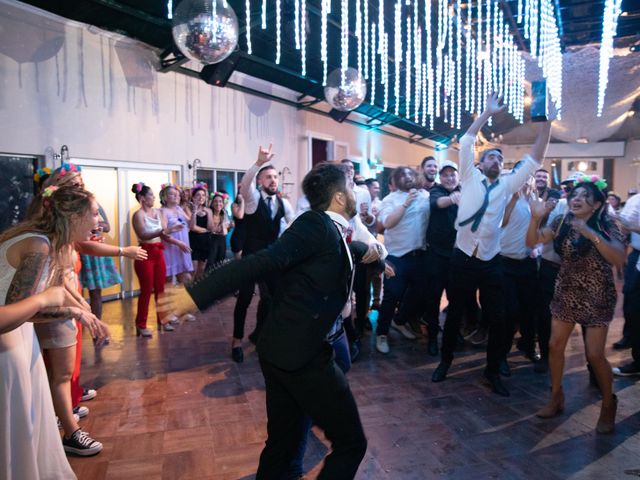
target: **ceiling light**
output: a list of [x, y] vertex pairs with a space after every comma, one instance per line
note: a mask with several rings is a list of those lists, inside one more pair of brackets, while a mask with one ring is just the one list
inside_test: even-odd
[[622, 16], [624, 17], [629, 15], [630, 14], [626, 11], [624, 12], [623, 12], [619, 15]]
[[620, 13], [621, 0], [606, 0], [603, 19], [603, 30], [600, 51], [599, 86], [598, 93], [597, 116], [601, 118], [604, 105], [604, 101], [608, 80], [608, 75], [610, 59], [613, 55], [613, 38], [616, 34], [618, 17]]
[[577, 139], [576, 140], [577, 143], [586, 144], [588, 143], [588, 139], [585, 137], [581, 137]]
[[587, 171], [588, 167], [588, 165], [586, 161], [579, 161], [577, 165], [577, 170], [583, 172]]

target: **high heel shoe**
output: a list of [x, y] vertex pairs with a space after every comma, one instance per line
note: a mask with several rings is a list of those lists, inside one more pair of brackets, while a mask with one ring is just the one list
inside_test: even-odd
[[175, 329], [171, 323], [161, 324], [163, 323], [158, 322], [157, 325], [158, 331], [161, 332], [163, 331], [168, 332], [173, 332]]
[[536, 413], [536, 416], [540, 418], [551, 418], [563, 412], [564, 410], [564, 403], [565, 399], [564, 394], [561, 388], [557, 394], [552, 394], [551, 398], [548, 404]]
[[152, 337], [152, 333], [150, 329], [146, 328], [140, 328], [136, 327], [136, 336], [139, 337], [141, 337], [140, 336], [149, 338]]
[[614, 432], [615, 426], [615, 420], [617, 409], [618, 403], [618, 399], [616, 395], [612, 393], [612, 400], [608, 406], [606, 406], [603, 400], [599, 417], [596, 428], [597, 433], [602, 434], [609, 434]]

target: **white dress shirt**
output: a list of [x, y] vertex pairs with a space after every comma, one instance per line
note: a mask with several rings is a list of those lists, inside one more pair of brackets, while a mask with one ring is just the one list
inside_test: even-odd
[[481, 260], [486, 261], [490, 260], [500, 253], [500, 229], [506, 205], [513, 194], [519, 190], [528, 178], [541, 165], [529, 156], [525, 156], [524, 163], [513, 173], [500, 177], [497, 185], [490, 193], [488, 206], [476, 231], [472, 232], [472, 223], [461, 227], [459, 223], [473, 216], [483, 204], [486, 190], [483, 180], [490, 184], [486, 176], [474, 166], [474, 150], [475, 136], [465, 134], [460, 141], [459, 159], [460, 163], [460, 183], [463, 184], [456, 223], [457, 232], [456, 247], [469, 256], [475, 256]]
[[[420, 189], [417, 196], [408, 208], [404, 208], [404, 215], [394, 227], [385, 230], [384, 237], [384, 243], [390, 255], [400, 257], [414, 250], [426, 248], [426, 231], [429, 219], [430, 210], [429, 193], [424, 190]], [[382, 201], [378, 217], [380, 221], [384, 223], [390, 214], [406, 201], [409, 192], [397, 191], [389, 194]]]
[[500, 254], [505, 257], [517, 260], [522, 260], [526, 258], [530, 255], [531, 251], [526, 245], [526, 235], [529, 225], [531, 217], [531, 211], [528, 201], [524, 198], [521, 195], [516, 202], [509, 218], [508, 224], [501, 229], [500, 247], [501, 249]]
[[[640, 228], [640, 194], [637, 194], [628, 199], [624, 207], [618, 216], [624, 224], [634, 228]], [[633, 249], [640, 250], [640, 234], [631, 231], [631, 245]]]
[[350, 283], [347, 301], [341, 312], [340, 316], [336, 321], [327, 336], [329, 338], [335, 335], [342, 327], [343, 319], [348, 317], [351, 313], [352, 306], [351, 295], [353, 287], [353, 283], [355, 275], [353, 271], [355, 267], [351, 253], [347, 243], [347, 237], [350, 226], [350, 222], [345, 219], [342, 215], [332, 211], [324, 211], [333, 221], [336, 224], [347, 252], [350, 266]]
[[364, 186], [354, 185], [352, 189], [355, 196], [356, 202], [356, 209], [359, 215], [361, 206], [364, 202], [367, 206], [367, 212], [374, 217], [372, 221], [367, 225], [368, 227], [375, 224], [376, 219], [372, 212], [372, 202], [370, 193], [367, 187]]
[[[554, 247], [554, 243], [555, 242], [551, 241], [542, 245], [541, 257], [546, 260], [557, 264], [561, 264], [561, 259], [557, 252], [555, 251]], [[550, 213], [547, 221], [546, 226], [550, 226], [556, 217], [560, 216], [564, 216], [568, 210], [568, 204], [566, 199], [560, 199], [554, 208]]]
[[[254, 164], [247, 170], [240, 183], [240, 191], [245, 200], [245, 214], [249, 215], [255, 213], [258, 207], [260, 196], [266, 201], [266, 197], [272, 197], [272, 208], [276, 208], [277, 202], [277, 195], [269, 195], [265, 192], [256, 188], [255, 179], [258, 172], [262, 167]], [[288, 224], [292, 222], [295, 216], [291, 205], [287, 199], [281, 198], [284, 209], [284, 217], [281, 221], [280, 233], [282, 233]]]

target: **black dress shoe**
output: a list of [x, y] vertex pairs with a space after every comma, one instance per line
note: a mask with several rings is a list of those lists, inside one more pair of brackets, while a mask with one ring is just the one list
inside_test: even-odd
[[511, 396], [509, 392], [503, 384], [501, 380], [500, 375], [496, 373], [491, 373], [486, 370], [485, 369], [484, 376], [488, 383], [493, 393], [502, 396], [507, 397]]
[[616, 350], [621, 350], [631, 348], [631, 342], [629, 337], [625, 336], [624, 335], [621, 339], [613, 344], [613, 349]]
[[243, 355], [243, 351], [242, 347], [238, 346], [239, 347], [233, 347], [232, 349], [231, 356], [233, 361], [237, 363], [243, 363], [244, 356]]
[[435, 370], [432, 375], [432, 382], [436, 383], [444, 381], [446, 379], [447, 373], [451, 365], [451, 363], [444, 362], [440, 362], [440, 363]]
[[510, 377], [512, 373], [511, 374], [511, 369], [506, 359], [502, 359], [499, 365], [499, 374], [502, 376], [506, 377]]
[[431, 356], [437, 356], [439, 352], [438, 343], [437, 337], [433, 338], [429, 338], [428, 343], [428, 355]]

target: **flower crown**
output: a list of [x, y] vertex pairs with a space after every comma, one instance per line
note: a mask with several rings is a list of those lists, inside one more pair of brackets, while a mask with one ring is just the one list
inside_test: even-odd
[[51, 170], [49, 167], [45, 167], [37, 170], [35, 174], [33, 175], [33, 179], [36, 183], [40, 181], [42, 177], [46, 176], [51, 175]]
[[145, 185], [143, 182], [139, 182], [135, 185], [137, 193], [141, 193]]
[[219, 192], [214, 192], [210, 194], [210, 198], [212, 199], [216, 196], [218, 196], [222, 197], [223, 201], [225, 204], [228, 203], [229, 199], [229, 195], [227, 193]]
[[203, 182], [194, 183], [194, 184], [192, 188], [195, 189], [202, 188], [200, 189], [208, 190], [208, 186], [207, 183]]
[[67, 174], [68, 172], [79, 173], [81, 172], [81, 167], [72, 163], [63, 163], [62, 165], [55, 170], [55, 174], [61, 177]]
[[163, 190], [167, 188], [174, 188], [179, 191], [180, 189], [178, 186], [172, 183], [168, 182], [169, 183], [165, 183], [161, 184], [160, 189]]
[[597, 187], [601, 192], [604, 192], [608, 186], [607, 182], [603, 179], [596, 175], [585, 175], [578, 179], [576, 183], [591, 183]]
[[54, 185], [52, 185], [45, 188], [42, 193], [42, 200], [44, 208], [48, 209], [51, 207], [52, 203], [52, 195], [55, 191], [59, 189], [59, 187]]

